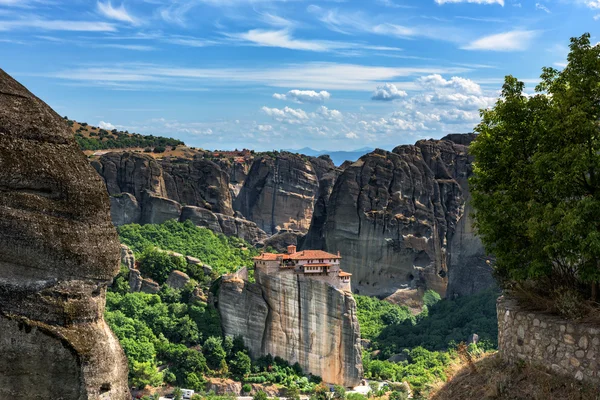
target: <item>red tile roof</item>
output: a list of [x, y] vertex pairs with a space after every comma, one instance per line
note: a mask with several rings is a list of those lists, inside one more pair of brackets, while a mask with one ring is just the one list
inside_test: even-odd
[[262, 253], [260, 256], [254, 257], [254, 260], [267, 261], [276, 261], [279, 257], [285, 260], [304, 260], [327, 259], [341, 259], [341, 257], [321, 250], [304, 250], [291, 254], [284, 254]]
[[289, 258], [295, 260], [301, 260], [322, 259], [341, 259], [341, 257], [337, 255], [331, 254], [321, 250], [302, 250], [304, 251], [297, 252], [293, 254], [289, 255]]
[[340, 277], [348, 277], [353, 276], [351, 275], [353, 274], [349, 273], [343, 271], [340, 271], [339, 274]]

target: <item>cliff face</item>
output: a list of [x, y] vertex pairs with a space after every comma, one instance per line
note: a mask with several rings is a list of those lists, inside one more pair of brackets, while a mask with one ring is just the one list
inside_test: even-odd
[[0, 398], [47, 399], [130, 399], [127, 383], [127, 362], [118, 342], [103, 319], [106, 288], [118, 271], [120, 251], [116, 233], [110, 221], [108, 196], [101, 181], [78, 148], [70, 131], [61, 117], [0, 69]]
[[[341, 173], [322, 209], [326, 215], [314, 221], [307, 238], [311, 240], [322, 236], [325, 249], [331, 252], [340, 250], [345, 261], [345, 269], [353, 274], [353, 288], [362, 294], [377, 295], [390, 295], [400, 289], [423, 288], [434, 289], [443, 295], [447, 293], [468, 294], [486, 287], [493, 281], [485, 259], [482, 245], [474, 235], [469, 218], [464, 213], [469, 197], [467, 180], [471, 172], [471, 160], [467, 152], [467, 146], [473, 138], [468, 135], [455, 135], [443, 140], [419, 141], [415, 146], [399, 146], [392, 151], [376, 150], [350, 165]], [[475, 270], [481, 271], [477, 277], [471, 273]]]
[[139, 203], [145, 200], [143, 193], [147, 192], [157, 196], [168, 198], [179, 203], [191, 206], [203, 207], [217, 213], [233, 216], [232, 199], [229, 189], [229, 177], [218, 165], [210, 161], [199, 158], [192, 160], [169, 159], [157, 160], [147, 155], [129, 152], [113, 152], [104, 155], [92, 164], [105, 181], [109, 194], [114, 196], [123, 193], [131, 193]]
[[253, 357], [269, 354], [280, 357], [292, 363], [298, 362], [305, 372], [321, 376], [325, 382], [349, 387], [357, 385], [362, 375], [362, 364], [359, 327], [356, 315], [356, 304], [351, 294], [342, 292], [323, 282], [312, 280], [290, 273], [268, 275], [256, 270], [255, 275], [256, 283], [251, 284], [238, 278], [222, 280], [218, 296], [218, 305], [224, 333], [232, 336], [241, 335], [249, 348]]
[[91, 163], [104, 180], [110, 197], [112, 222], [117, 226], [133, 223], [150, 224], [159, 224], [171, 219], [182, 221], [190, 220], [195, 224], [229, 236], [236, 236], [255, 244], [268, 236], [253, 222], [234, 216], [228, 173], [211, 161], [198, 158], [193, 160], [171, 159], [156, 160], [150, 156], [131, 152], [113, 152], [104, 155], [98, 160]]
[[306, 232], [309, 228], [312, 217], [315, 199], [318, 194], [319, 187], [317, 174], [311, 162], [302, 158], [301, 156], [288, 153], [282, 153], [276, 157], [266, 156], [255, 159], [242, 188], [234, 203], [235, 210], [240, 212], [246, 218], [256, 223], [261, 229], [270, 234], [274, 234], [281, 229], [292, 229]]

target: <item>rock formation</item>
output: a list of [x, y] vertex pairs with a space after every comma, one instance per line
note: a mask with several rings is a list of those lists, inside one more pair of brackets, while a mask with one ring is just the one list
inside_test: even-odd
[[223, 278], [218, 293], [217, 306], [220, 313], [224, 334], [232, 336], [242, 335], [253, 357], [269, 354], [280, 357], [291, 363], [299, 362], [305, 372], [321, 376], [326, 383], [340, 384], [348, 387], [357, 385], [362, 377], [362, 362], [359, 327], [356, 315], [356, 304], [351, 294], [340, 291], [326, 283], [294, 274], [266, 274], [258, 270], [255, 274], [256, 283], [249, 283], [236, 276]]
[[325, 249], [331, 252], [341, 251], [345, 261], [345, 269], [353, 274], [353, 288], [360, 293], [379, 296], [392, 294], [398, 290], [421, 287], [433, 289], [442, 294], [470, 294], [494, 284], [490, 271], [485, 261], [484, 250], [478, 238], [474, 235], [469, 215], [467, 178], [471, 173], [471, 161], [466, 148], [472, 139], [472, 135], [453, 135], [441, 140], [419, 141], [415, 146], [400, 146], [391, 151], [377, 150], [346, 167], [337, 180], [328, 199], [325, 187], [321, 191], [319, 218], [315, 218], [303, 245], [314, 247], [321, 240]]
[[206, 208], [214, 212], [229, 215], [233, 215], [231, 194], [229, 190], [229, 180], [227, 174], [215, 163], [198, 157], [193, 160], [176, 159], [166, 158], [162, 160], [156, 160], [148, 155], [130, 152], [110, 152], [91, 163], [105, 181], [110, 196], [116, 196], [122, 193], [131, 193], [143, 209], [146, 198], [146, 193], [159, 197], [167, 198], [181, 204]]
[[246, 219], [253, 221], [264, 231], [272, 235], [281, 229], [292, 229], [306, 232], [309, 228], [313, 212], [314, 202], [318, 194], [319, 187], [317, 174], [311, 162], [299, 155], [288, 153], [282, 153], [275, 157], [266, 155], [254, 161], [239, 195], [235, 200], [234, 205], [235, 210], [240, 211]]
[[108, 198], [104, 186], [80, 151], [65, 121], [40, 100], [0, 69], [0, 399], [107, 399], [118, 400], [131, 398], [127, 385], [127, 362], [118, 342], [103, 319], [106, 289], [119, 269], [120, 250], [116, 233], [110, 221]]

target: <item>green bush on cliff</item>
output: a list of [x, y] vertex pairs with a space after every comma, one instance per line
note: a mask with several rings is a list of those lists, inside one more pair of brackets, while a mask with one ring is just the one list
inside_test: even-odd
[[[506, 77], [501, 96], [493, 109], [482, 111], [482, 121], [475, 130], [479, 135], [471, 146], [471, 153], [475, 156], [474, 175], [470, 180], [477, 229], [488, 252], [496, 257], [495, 270], [505, 287], [512, 288], [517, 284], [524, 284], [527, 291], [535, 290], [542, 295], [561, 301], [557, 296], [569, 291], [595, 301], [598, 297], [598, 283], [600, 279], [600, 131], [598, 123], [600, 110], [600, 44], [592, 45], [589, 33], [571, 40], [567, 66], [561, 71], [551, 68], [544, 68], [534, 96], [524, 93], [524, 83], [511, 76]], [[570, 314], [573, 310], [568, 306], [564, 311]]]
[[157, 247], [163, 250], [172, 251], [197, 258], [214, 268], [215, 273], [219, 275], [233, 271], [240, 267], [253, 265], [252, 258], [259, 254], [256, 249], [242, 240], [235, 237], [227, 237], [213, 232], [205, 228], [196, 227], [192, 222], [188, 221], [182, 223], [174, 221], [168, 221], [159, 225], [149, 224], [141, 226], [136, 224], [121, 226], [118, 230], [122, 242], [130, 247], [138, 257], [148, 248]]

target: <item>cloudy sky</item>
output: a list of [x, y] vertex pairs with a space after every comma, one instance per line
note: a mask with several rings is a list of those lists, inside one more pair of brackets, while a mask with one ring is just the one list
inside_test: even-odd
[[261, 150], [308, 147], [330, 150], [350, 150], [367, 146], [389, 148], [423, 138], [438, 138], [450, 132], [469, 132], [479, 121], [478, 109], [493, 106], [504, 76], [511, 73], [527, 83], [528, 90], [533, 91], [542, 66], [564, 66], [569, 38], [590, 31], [594, 41], [600, 40], [600, 0], [131, 0], [72, 1], [46, 0], [0, 0], [0, 66], [62, 114], [91, 124], [180, 138], [190, 145], [209, 149], [250, 148]]

